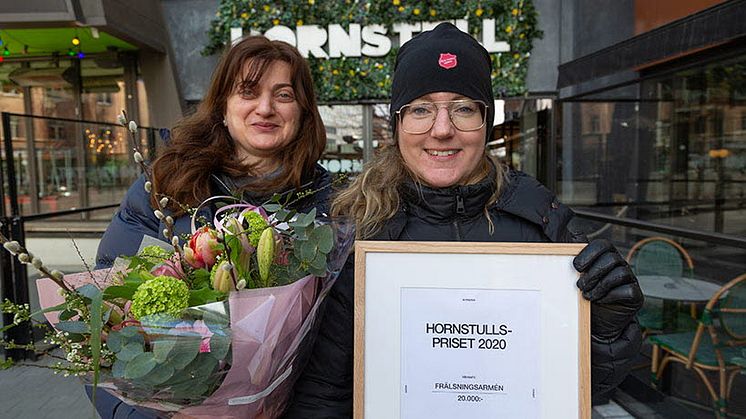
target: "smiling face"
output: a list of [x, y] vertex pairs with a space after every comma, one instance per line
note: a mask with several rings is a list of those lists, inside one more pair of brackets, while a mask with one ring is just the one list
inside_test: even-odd
[[[228, 130], [235, 143], [239, 159], [244, 163], [254, 165], [259, 174], [266, 174], [276, 169], [279, 163], [276, 152], [296, 138], [302, 113], [293, 88], [290, 65], [283, 61], [273, 61], [267, 68], [260, 80], [250, 89], [239, 83], [227, 101], [225, 119]], [[248, 73], [248, 62], [244, 67], [244, 75]]]
[[[402, 130], [401, 124], [397, 124], [398, 145], [403, 159], [406, 165], [422, 182], [431, 187], [442, 188], [469, 183], [477, 170], [484, 155], [486, 126], [474, 131], [460, 131], [452, 124], [446, 107], [439, 107], [435, 121], [431, 129], [423, 134], [408, 134]], [[445, 92], [439, 92], [422, 96], [410, 103], [449, 101], [467, 99], [461, 95]]]

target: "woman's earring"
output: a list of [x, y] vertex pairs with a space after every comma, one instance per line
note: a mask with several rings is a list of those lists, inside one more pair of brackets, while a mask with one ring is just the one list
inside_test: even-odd
[[227, 127], [228, 124], [227, 123], [226, 119], [223, 119], [222, 121], [223, 125]]

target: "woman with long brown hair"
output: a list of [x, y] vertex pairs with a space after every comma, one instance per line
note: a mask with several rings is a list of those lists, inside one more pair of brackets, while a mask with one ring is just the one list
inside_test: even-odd
[[[272, 41], [260, 36], [249, 36], [228, 49], [215, 69], [207, 94], [194, 113], [178, 122], [172, 132], [171, 141], [152, 165], [153, 179], [152, 185], [159, 195], [168, 197], [170, 214], [175, 220], [174, 235], [190, 232], [190, 219], [185, 216], [184, 205], [194, 208], [210, 196], [221, 195], [235, 196], [247, 203], [259, 205], [275, 193], [290, 193], [312, 190], [317, 192], [294, 202], [294, 208], [304, 212], [316, 207], [326, 213], [329, 191], [330, 175], [317, 163], [326, 145], [325, 129], [317, 109], [310, 70], [306, 61], [292, 45], [279, 41]], [[117, 256], [135, 254], [144, 235], [164, 239], [161, 233], [166, 226], [154, 215], [155, 203], [144, 188], [145, 180], [142, 176], [131, 187], [100, 243], [97, 258], [97, 267], [109, 267]], [[214, 209], [208, 205], [200, 214], [211, 220]]]

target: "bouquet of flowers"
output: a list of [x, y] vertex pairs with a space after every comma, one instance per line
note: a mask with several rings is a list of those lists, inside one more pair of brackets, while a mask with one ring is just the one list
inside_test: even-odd
[[[167, 243], [146, 236], [137, 255], [117, 259], [113, 268], [67, 275], [47, 269], [40, 259], [18, 244], [0, 237], [6, 249], [47, 276], [37, 282], [42, 310], [55, 328], [47, 339], [67, 351], [66, 362], [55, 367], [67, 373], [90, 376], [94, 386], [102, 386], [131, 403], [155, 409], [170, 415], [177, 412], [192, 418], [277, 417], [285, 410], [290, 391], [308, 356], [320, 305], [332, 286], [348, 255], [353, 235], [344, 227], [326, 221], [313, 210], [306, 214], [290, 210], [278, 194], [261, 207], [238, 202], [220, 207], [210, 222], [204, 219], [198, 228], [197, 210], [193, 210], [191, 235], [180, 238], [172, 234], [173, 219], [165, 213], [168, 197], [159, 197], [156, 216], [165, 222]], [[5, 303], [4, 309], [16, 312], [16, 324], [33, 316], [20, 307]], [[135, 148], [135, 161], [144, 166], [142, 156]], [[145, 187], [153, 194], [151, 183], [146, 181]], [[129, 123], [132, 134], [137, 128]]]

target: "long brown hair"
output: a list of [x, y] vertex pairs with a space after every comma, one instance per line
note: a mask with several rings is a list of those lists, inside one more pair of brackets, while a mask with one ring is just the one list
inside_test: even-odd
[[[407, 166], [402, 157], [398, 144], [387, 144], [379, 150], [372, 160], [347, 188], [339, 193], [333, 201], [331, 211], [333, 217], [340, 217], [354, 222], [356, 229], [356, 239], [368, 239], [382, 230], [386, 223], [390, 219], [399, 211], [401, 204], [401, 186], [406, 180], [411, 179], [417, 183], [422, 183]], [[505, 175], [504, 166], [500, 163], [488, 156], [485, 149], [485, 154], [467, 183], [473, 183], [482, 179], [489, 174], [493, 165], [495, 166], [496, 187], [495, 192], [485, 205], [484, 212], [492, 235], [493, 227], [487, 208], [494, 204], [502, 191]]]
[[[154, 186], [159, 194], [165, 195], [182, 204], [194, 206], [211, 196], [210, 175], [219, 171], [233, 177], [256, 175], [254, 166], [245, 164], [238, 160], [234, 142], [223, 122], [228, 98], [242, 85], [257, 83], [274, 61], [282, 61], [289, 64], [295, 96], [301, 110], [298, 133], [289, 143], [275, 152], [273, 157], [280, 162], [280, 174], [251, 183], [252, 190], [260, 192], [272, 192], [291, 187], [300, 188], [304, 177], [314, 172], [316, 163], [321, 156], [326, 144], [326, 132], [318, 110], [309, 66], [296, 48], [282, 41], [271, 41], [261, 36], [249, 36], [227, 50], [214, 71], [208, 91], [194, 114], [183, 119], [174, 126], [170, 144], [153, 164]], [[248, 69], [247, 75], [243, 75], [246, 65]], [[180, 209], [173, 206], [177, 213], [181, 213]]]

